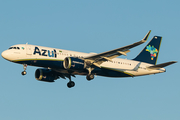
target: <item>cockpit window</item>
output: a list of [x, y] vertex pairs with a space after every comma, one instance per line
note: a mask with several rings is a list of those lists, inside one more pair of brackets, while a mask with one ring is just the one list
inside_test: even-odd
[[18, 47], [11, 47], [8, 49], [16, 49], [20, 50], [20, 48]]

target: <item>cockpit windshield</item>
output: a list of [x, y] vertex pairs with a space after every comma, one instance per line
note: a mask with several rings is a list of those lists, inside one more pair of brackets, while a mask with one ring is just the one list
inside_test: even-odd
[[19, 50], [21, 48], [17, 47], [11, 47], [8, 49], [18, 49]]

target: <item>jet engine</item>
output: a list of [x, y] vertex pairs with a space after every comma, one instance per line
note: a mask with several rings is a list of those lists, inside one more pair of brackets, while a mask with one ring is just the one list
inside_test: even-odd
[[40, 81], [49, 82], [54, 82], [54, 80], [58, 79], [58, 76], [55, 74], [56, 73], [48, 69], [37, 69], [35, 72], [35, 78]]
[[86, 68], [86, 64], [84, 60], [78, 58], [72, 57], [66, 57], [64, 60], [63, 65], [65, 69], [76, 70], [82, 70]]

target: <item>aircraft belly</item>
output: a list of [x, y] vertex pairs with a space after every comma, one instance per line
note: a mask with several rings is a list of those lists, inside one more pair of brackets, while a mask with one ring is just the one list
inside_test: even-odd
[[[99, 67], [95, 68], [92, 72], [92, 74], [103, 76], [110, 77], [131, 77], [143, 75], [154, 74], [159, 73], [162, 71], [156, 70], [150, 71], [146, 70], [130, 71], [118, 69], [116, 68], [104, 67], [98, 68]], [[22, 64], [25, 64], [33, 66], [49, 68], [56, 70], [57, 70], [62, 73], [68, 73], [68, 70], [64, 69], [63, 64], [63, 60], [52, 59], [48, 60], [42, 60], [44, 59], [40, 60], [34, 59], [29, 60], [28, 59], [24, 60], [15, 60], [14, 62]], [[88, 73], [88, 72], [85, 68], [84, 70], [74, 71], [73, 70], [72, 74], [77, 75], [87, 75]]]
[[22, 64], [25, 64], [33, 66], [41, 67], [45, 67], [49, 68], [47, 67], [52, 68], [63, 68], [63, 61], [59, 60], [60, 61], [48, 60], [39, 60], [35, 59], [33, 60], [29, 60], [25, 59], [27, 60], [23, 59], [25, 60], [15, 60], [14, 62]]
[[109, 77], [133, 77], [134, 75], [128, 72], [125, 72], [121, 70], [112, 68], [107, 68], [103, 67], [99, 69], [101, 69], [98, 73], [97, 71], [97, 75]]

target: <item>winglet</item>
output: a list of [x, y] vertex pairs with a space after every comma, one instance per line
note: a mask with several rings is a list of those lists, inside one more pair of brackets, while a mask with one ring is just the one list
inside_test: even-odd
[[151, 32], [151, 30], [149, 30], [149, 31], [142, 40], [142, 42], [146, 42]]

